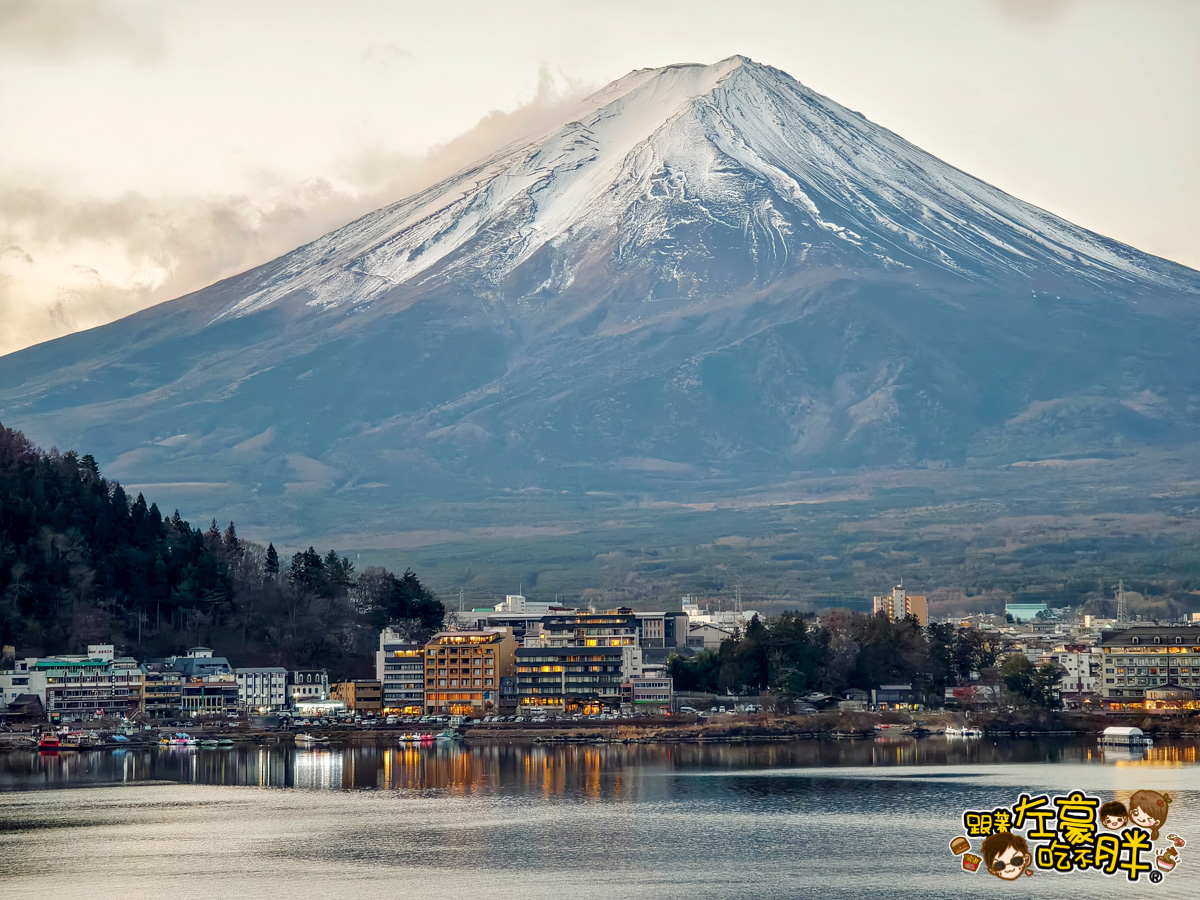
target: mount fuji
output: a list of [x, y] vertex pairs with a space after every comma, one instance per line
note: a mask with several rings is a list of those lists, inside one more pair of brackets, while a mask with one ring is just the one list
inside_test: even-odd
[[37, 441], [94, 453], [108, 474], [142, 486], [163, 505], [297, 534], [363, 534], [449, 501], [477, 506], [477, 523], [501, 521], [504, 497], [533, 493], [547, 501], [614, 491], [686, 499], [717, 489], [733, 493], [787, 481], [802, 472], [928, 466], [968, 471], [1083, 457], [1136, 460], [1145, 449], [1195, 455], [1200, 387], [1200, 273], [1072, 225], [960, 171], [768, 66], [735, 56], [712, 65], [678, 65], [632, 72], [586, 99], [559, 125], [510, 145], [425, 191], [363, 217], [266, 265], [121, 320], [0, 358], [0, 420]]

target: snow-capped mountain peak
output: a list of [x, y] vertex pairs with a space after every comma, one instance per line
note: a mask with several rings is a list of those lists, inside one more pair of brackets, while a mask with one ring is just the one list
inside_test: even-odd
[[758, 286], [790, 270], [833, 265], [899, 270], [927, 266], [970, 279], [994, 279], [1034, 273], [1171, 285], [1175, 268], [1072, 225], [947, 165], [897, 136], [807, 88], [779, 71], [737, 55], [711, 65], [678, 65], [634, 71], [582, 101], [563, 124], [511, 146], [412, 197], [364, 217], [267, 266], [259, 285], [218, 313], [217, 319], [243, 315], [291, 296], [318, 307], [363, 303], [402, 286], [417, 287], [450, 278], [491, 286], [505, 281], [546, 247], [554, 254], [533, 283], [534, 292], [561, 291], [572, 285], [585, 261], [602, 252], [601, 268], [619, 278], [627, 261], [653, 247], [654, 262], [637, 261], [646, 296], [694, 296]]

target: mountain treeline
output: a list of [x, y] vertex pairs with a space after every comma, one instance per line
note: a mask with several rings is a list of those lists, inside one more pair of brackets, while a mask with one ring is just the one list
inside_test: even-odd
[[999, 636], [974, 629], [956, 629], [951, 623], [933, 623], [923, 628], [913, 616], [893, 623], [883, 616], [836, 611], [816, 621], [796, 613], [785, 613], [765, 625], [755, 615], [743, 633], [722, 642], [719, 649], [702, 651], [690, 657], [673, 656], [667, 667], [677, 691], [704, 691], [713, 693], [774, 691], [784, 695], [802, 696], [815, 691], [837, 695], [851, 687], [869, 691], [884, 684], [908, 684], [931, 705], [941, 706], [945, 688], [970, 681], [977, 672], [982, 682], [1001, 685], [1017, 698], [1042, 706], [1056, 705], [1054, 689], [1062, 675], [1053, 663], [1035, 667], [1022, 653], [1006, 656]]
[[323, 555], [312, 548], [281, 561], [273, 545], [264, 547], [239, 538], [232, 522], [222, 531], [214, 520], [205, 531], [193, 527], [176, 512], [167, 516], [140, 494], [131, 498], [119, 483], [103, 478], [92, 456], [40, 451], [19, 432], [0, 426], [0, 645], [12, 645], [23, 655], [82, 652], [89, 643], [110, 642], [139, 659], [170, 655], [200, 643], [230, 657], [233, 664], [328, 668], [332, 678], [363, 677], [372, 671], [379, 628], [389, 624], [418, 639], [441, 626], [446, 610], [410, 569], [400, 576], [376, 566], [357, 573], [351, 561], [332, 550]]

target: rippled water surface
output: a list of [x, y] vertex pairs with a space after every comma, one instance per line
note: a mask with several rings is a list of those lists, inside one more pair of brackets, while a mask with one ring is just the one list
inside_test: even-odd
[[[1192, 897], [1200, 880], [1200, 784], [1194, 746], [1157, 746], [1146, 759], [1097, 752], [1093, 744], [1047, 741], [969, 742], [931, 738], [875, 742], [732, 746], [442, 746], [423, 749], [377, 746], [309, 750], [249, 747], [226, 750], [125, 750], [43, 756], [22, 751], [0, 755], [0, 897], [72, 894], [102, 900], [140, 896], [182, 898], [397, 898], [419, 893], [422, 898], [591, 897], [944, 897], [1014, 895], [1048, 897]], [[948, 848], [965, 808], [1010, 806], [1022, 791], [1086, 790], [1110, 798], [1143, 787], [1172, 793], [1169, 829], [1191, 840], [1178, 868], [1157, 885], [1087, 873], [1041, 873], [1009, 885], [984, 873], [965, 874]]]

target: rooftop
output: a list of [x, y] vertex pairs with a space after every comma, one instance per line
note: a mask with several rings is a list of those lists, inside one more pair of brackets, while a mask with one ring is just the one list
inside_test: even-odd
[[1200, 627], [1192, 625], [1140, 625], [1130, 627], [1117, 631], [1106, 631], [1101, 635], [1100, 643], [1108, 645], [1117, 644], [1129, 644], [1135, 641], [1139, 644], [1154, 644], [1157, 637], [1160, 644], [1191, 643], [1200, 644]]

